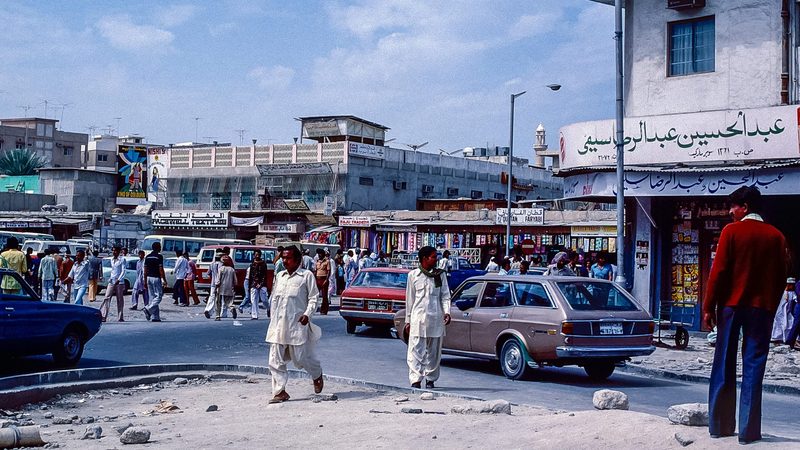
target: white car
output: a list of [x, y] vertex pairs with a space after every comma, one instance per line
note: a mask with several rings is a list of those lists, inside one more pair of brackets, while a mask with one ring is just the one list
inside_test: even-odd
[[[136, 270], [137, 262], [139, 258], [135, 256], [125, 257], [125, 271], [124, 278], [125, 292], [129, 292], [135, 283], [137, 276]], [[106, 257], [102, 259], [102, 279], [98, 281], [98, 288], [106, 288], [110, 279], [111, 267], [111, 257]]]

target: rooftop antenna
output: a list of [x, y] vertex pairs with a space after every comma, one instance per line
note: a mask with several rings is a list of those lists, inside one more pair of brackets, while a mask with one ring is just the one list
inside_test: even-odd
[[107, 135], [113, 135], [114, 128], [113, 125], [109, 124], [102, 130], [105, 130]]
[[48, 104], [54, 101], [50, 99], [39, 99], [42, 101], [40, 102], [44, 104], [44, 117], [46, 120], [48, 113]]
[[119, 138], [120, 132], [120, 122], [122, 119], [122, 117], [116, 117], [112, 119], [116, 121], [117, 128], [116, 126], [116, 133]]
[[32, 106], [28, 105], [19, 105], [16, 107], [22, 109], [26, 112], [25, 113], [26, 118], [28, 115], [28, 111], [33, 108]]
[[211, 143], [214, 138], [215, 140], [216, 136], [203, 136], [205, 137], [201, 137], [206, 141], [208, 141], [208, 143]]
[[198, 142], [198, 128], [199, 120], [203, 119], [202, 118], [197, 116], [192, 118], [195, 120], [195, 137], [194, 142]]
[[90, 132], [90, 136], [94, 136], [95, 134], [95, 132], [99, 127], [95, 125], [90, 125], [85, 128]]
[[244, 138], [243, 140], [244, 134], [247, 130], [245, 129], [235, 129], [237, 130], [233, 130], [238, 133], [240, 140], [240, 145], [244, 145], [243, 144]]
[[74, 103], [62, 103], [56, 105], [56, 108], [60, 108], [61, 110], [59, 122], [59, 128], [57, 129], [63, 130], [63, 119], [64, 109], [66, 108], [74, 105]]
[[419, 144], [403, 144], [406, 146], [410, 148], [414, 151], [416, 152], [418, 149], [423, 147], [429, 143], [427, 140], [426, 142]]

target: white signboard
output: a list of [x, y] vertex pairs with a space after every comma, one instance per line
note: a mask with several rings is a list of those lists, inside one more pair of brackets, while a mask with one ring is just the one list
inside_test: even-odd
[[346, 134], [341, 131], [338, 120], [333, 119], [324, 121], [306, 122], [303, 123], [303, 137], [313, 137], [336, 136], [340, 136]]
[[332, 216], [335, 208], [335, 198], [332, 196], [325, 196], [324, 199], [324, 212], [323, 212], [325, 216]]
[[367, 216], [340, 216], [338, 219], [338, 225], [344, 227], [362, 227], [367, 228], [372, 226], [371, 217]]
[[384, 155], [385, 148], [381, 146], [370, 145], [368, 144], [349, 142], [349, 154], [354, 156], [358, 156], [363, 158], [383, 160], [385, 156]]
[[166, 184], [164, 180], [169, 177], [170, 160], [169, 149], [165, 147], [147, 147], [147, 180], [148, 184], [147, 195], [147, 200], [151, 202], [157, 202], [166, 195]]
[[259, 226], [259, 232], [264, 233], [269, 233], [273, 234], [278, 233], [292, 234], [299, 233], [300, 231], [298, 224], [294, 223], [289, 224], [263, 224]]
[[[544, 208], [512, 208], [511, 211], [512, 216], [511, 223], [513, 225], [523, 226], [528, 225], [544, 225]], [[495, 223], [498, 225], [506, 225], [508, 222], [508, 209], [496, 209]]]
[[[800, 146], [798, 142], [798, 126], [800, 110], [797, 106], [781, 106], [768, 108], [718, 111], [633, 118], [624, 119], [624, 136], [625, 165], [677, 163], [697, 163], [796, 158], [800, 156]], [[614, 120], [606, 120], [569, 125], [560, 130], [560, 165], [562, 169], [603, 165], [614, 166], [616, 159], [616, 142]]]
[[[719, 172], [625, 172], [625, 195], [638, 196], [702, 196], [713, 195], [726, 196], [742, 186], [757, 186], [763, 195], [794, 195], [800, 191], [800, 173], [794, 168], [759, 169]], [[564, 182], [564, 198], [599, 197], [614, 197], [616, 193], [616, 174], [612, 172], [598, 172], [567, 177]]]
[[184, 228], [207, 229], [228, 229], [228, 212], [222, 211], [158, 211], [152, 213], [152, 223], [154, 227], [169, 228]]

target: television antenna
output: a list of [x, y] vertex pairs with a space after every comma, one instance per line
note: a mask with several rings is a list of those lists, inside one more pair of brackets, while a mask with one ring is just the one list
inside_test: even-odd
[[197, 142], [198, 140], [198, 128], [199, 120], [201, 120], [203, 118], [195, 116], [197, 117], [193, 117], [193, 118], [195, 121], [195, 137], [194, 142]]
[[244, 133], [248, 130], [244, 129], [235, 129], [237, 130], [233, 130], [239, 135], [240, 141], [240, 145], [243, 145], [244, 137]]
[[402, 144], [410, 148], [414, 151], [416, 152], [419, 148], [421, 148], [425, 146], [429, 143], [427, 140], [426, 142], [419, 144]]

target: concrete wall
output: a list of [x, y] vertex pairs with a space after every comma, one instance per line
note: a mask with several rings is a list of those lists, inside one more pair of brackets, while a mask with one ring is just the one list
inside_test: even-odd
[[42, 206], [46, 204], [54, 204], [56, 201], [56, 195], [34, 194], [30, 194], [14, 192], [0, 192], [0, 210], [7, 211], [40, 211]]
[[[664, 0], [628, 0], [626, 7], [626, 105], [626, 116], [641, 116], [743, 108], [754, 108], [780, 105], [782, 59], [781, 44], [782, 33], [781, 0], [708, 0], [704, 8], [685, 11], [667, 10]], [[668, 23], [711, 15], [715, 16], [715, 72], [708, 73], [668, 77]]]
[[67, 205], [69, 211], [78, 212], [110, 212], [115, 206], [117, 183], [115, 174], [79, 169], [46, 169], [40, 170], [40, 188], [43, 193], [55, 195], [58, 203]]

